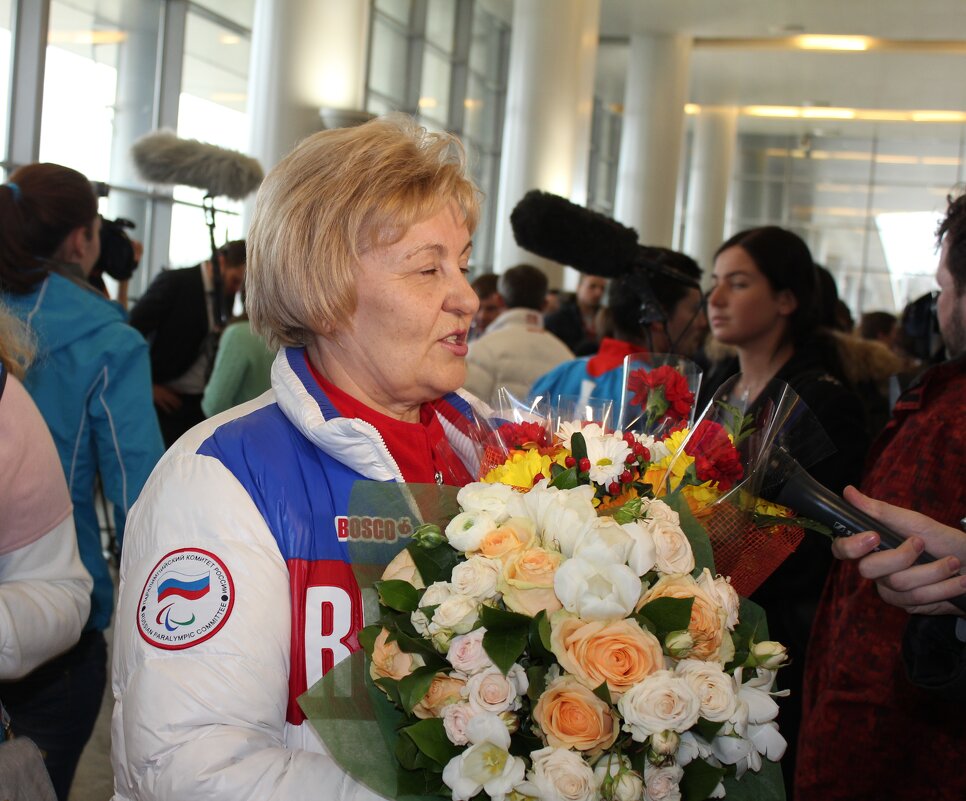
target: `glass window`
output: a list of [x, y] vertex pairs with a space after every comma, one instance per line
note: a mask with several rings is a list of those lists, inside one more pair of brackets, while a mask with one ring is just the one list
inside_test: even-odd
[[448, 54], [453, 53], [454, 31], [456, 12], [456, 3], [451, 0], [429, 0], [426, 22], [426, 39]]
[[373, 23], [369, 83], [371, 89], [395, 102], [397, 110], [403, 108], [405, 104], [408, 54], [408, 40], [405, 34], [396, 27], [379, 16], [374, 16]]
[[375, 7], [378, 11], [395, 20], [402, 25], [408, 28], [410, 20], [411, 8], [411, 0], [376, 0]]
[[427, 47], [424, 55], [419, 103], [420, 114], [436, 121], [444, 127], [449, 123], [449, 107], [451, 68], [451, 64], [449, 60]]
[[[186, 23], [182, 86], [179, 102], [177, 133], [180, 138], [194, 139], [244, 153], [248, 145], [248, 128], [246, 111], [250, 37], [212, 19], [190, 11]], [[172, 213], [169, 259], [172, 266], [184, 266], [196, 263], [210, 255], [211, 248], [208, 228], [202, 206], [205, 189], [176, 186], [174, 192], [175, 203]], [[216, 197], [215, 240], [217, 245], [242, 236], [242, 202]]]
[[93, 2], [74, 4], [51, 2], [45, 67], [40, 146], [40, 160], [53, 162], [74, 168], [94, 180], [108, 181], [110, 175], [111, 148], [117, 87], [119, 50], [127, 35], [117, 21], [111, 22], [96, 15]]

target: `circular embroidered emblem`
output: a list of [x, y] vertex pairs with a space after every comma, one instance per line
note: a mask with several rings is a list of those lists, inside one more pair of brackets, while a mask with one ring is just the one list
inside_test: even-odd
[[170, 552], [159, 561], [149, 574], [139, 599], [137, 620], [139, 633], [144, 640], [156, 647], [171, 650], [188, 648], [208, 640], [222, 627], [229, 617], [234, 603], [234, 589], [231, 575], [222, 561], [212, 553], [201, 549], [186, 548]]

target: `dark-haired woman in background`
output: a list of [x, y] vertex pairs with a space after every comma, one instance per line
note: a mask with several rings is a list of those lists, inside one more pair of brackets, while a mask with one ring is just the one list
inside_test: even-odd
[[[790, 385], [815, 415], [837, 451], [817, 464], [807, 466], [811, 475], [838, 494], [847, 484], [859, 482], [868, 441], [862, 401], [848, 384], [834, 337], [819, 324], [822, 318], [818, 274], [807, 245], [796, 234], [778, 227], [770, 226], [739, 232], [723, 244], [716, 253], [707, 315], [714, 338], [734, 348], [738, 355], [713, 368], [703, 390], [706, 399], [728, 377], [740, 373], [731, 398], [752, 408], [771, 379], [779, 379]], [[792, 691], [790, 697], [781, 699], [781, 728], [790, 746], [782, 763], [789, 795], [794, 771], [795, 747], [800, 720], [804, 658], [812, 621], [832, 558], [828, 544], [819, 535], [807, 534], [801, 545], [751, 597], [766, 609], [770, 637], [788, 645], [792, 663], [779, 673], [779, 683]]]
[[74, 170], [54, 164], [32, 164], [16, 170], [0, 188], [0, 293], [11, 311], [33, 330], [38, 355], [23, 381], [51, 431], [69, 487], [81, 560], [94, 579], [90, 616], [78, 645], [20, 680], [0, 685], [0, 694], [23, 735], [29, 736], [46, 752], [47, 765], [59, 799], [66, 799], [75, 769], [99, 711], [106, 680], [106, 644], [102, 633], [110, 621], [113, 604], [113, 584], [102, 551], [100, 527], [95, 506], [95, 480], [99, 473], [104, 494], [114, 505], [118, 538], [122, 537], [125, 516], [163, 450], [151, 399], [151, 381], [146, 342], [126, 321], [123, 310], [92, 288], [86, 280], [99, 255], [99, 219], [96, 199], [87, 178]]

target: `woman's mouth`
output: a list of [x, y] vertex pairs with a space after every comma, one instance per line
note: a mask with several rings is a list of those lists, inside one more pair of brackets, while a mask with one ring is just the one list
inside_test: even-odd
[[468, 351], [467, 338], [468, 334], [466, 330], [462, 330], [451, 333], [439, 341], [456, 356], [465, 357]]

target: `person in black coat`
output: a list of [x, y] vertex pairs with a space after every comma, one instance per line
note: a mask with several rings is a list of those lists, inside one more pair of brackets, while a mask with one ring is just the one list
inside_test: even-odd
[[[821, 297], [818, 273], [806, 243], [790, 231], [771, 226], [740, 232], [724, 243], [716, 252], [707, 314], [713, 337], [737, 350], [737, 356], [713, 367], [701, 391], [705, 400], [729, 377], [739, 374], [728, 400], [753, 411], [772, 379], [783, 380], [798, 394], [818, 420], [836, 451], [815, 463], [805, 465], [811, 475], [834, 492], [841, 493], [845, 486], [859, 481], [869, 443], [863, 403], [846, 378], [834, 339], [821, 326]], [[796, 739], [800, 722], [804, 663], [813, 620], [832, 559], [826, 539], [808, 531], [800, 545], [750, 597], [766, 610], [770, 638], [788, 646], [791, 664], [779, 673], [778, 683], [792, 695], [781, 700], [780, 726], [789, 746], [782, 763], [789, 795], [794, 771]]]
[[217, 255], [222, 283], [222, 297], [215, 300], [212, 263], [208, 261], [190, 268], [162, 271], [130, 312], [130, 323], [144, 335], [150, 345], [154, 402], [166, 448], [171, 446], [182, 434], [205, 417], [201, 409], [201, 401], [206, 381], [211, 369], [224, 310], [230, 310], [234, 298], [244, 282], [246, 255], [245, 240], [235, 240], [220, 248]]

